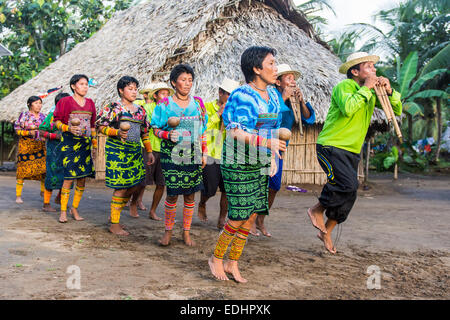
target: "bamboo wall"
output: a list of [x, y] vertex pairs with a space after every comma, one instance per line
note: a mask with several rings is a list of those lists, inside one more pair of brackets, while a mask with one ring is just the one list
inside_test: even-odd
[[[327, 182], [326, 176], [319, 163], [316, 156], [316, 144], [317, 138], [322, 128], [323, 125], [303, 126], [303, 136], [300, 135], [300, 131], [297, 125], [294, 125], [292, 136], [285, 155], [284, 154], [283, 168], [282, 183], [287, 185], [298, 184], [311, 184], [322, 185]], [[361, 183], [364, 177], [364, 170], [363, 161], [360, 161], [358, 171], [358, 176]]]

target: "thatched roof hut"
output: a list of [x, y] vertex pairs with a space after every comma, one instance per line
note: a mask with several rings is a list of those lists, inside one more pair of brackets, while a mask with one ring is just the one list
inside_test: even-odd
[[[315, 109], [318, 126], [322, 124], [327, 114], [332, 88], [344, 78], [338, 71], [340, 61], [316, 35], [303, 14], [296, 10], [291, 0], [206, 0], [190, 1], [188, 6], [184, 1], [154, 0], [115, 14], [91, 39], [79, 44], [33, 78], [0, 101], [0, 120], [14, 121], [26, 107], [25, 102], [27, 97], [64, 84], [64, 91], [69, 91], [68, 83], [71, 76], [76, 73], [83, 73], [96, 80], [98, 85], [90, 89], [88, 96], [94, 100], [98, 108], [117, 97], [116, 84], [122, 75], [132, 75], [140, 81], [142, 86], [156, 80], [167, 81], [172, 67], [179, 62], [189, 63], [197, 73], [193, 92], [207, 101], [217, 97], [217, 84], [225, 76], [243, 81], [240, 66], [240, 55], [250, 45], [266, 45], [276, 48], [278, 52], [277, 59], [278, 63], [287, 63], [302, 72], [303, 77], [298, 84]], [[373, 122], [385, 122], [381, 112], [375, 112]], [[51, 97], [44, 99], [44, 112], [53, 104]], [[320, 129], [315, 127], [313, 141]], [[290, 182], [302, 182], [293, 178]], [[298, 171], [297, 167], [288, 170]]]

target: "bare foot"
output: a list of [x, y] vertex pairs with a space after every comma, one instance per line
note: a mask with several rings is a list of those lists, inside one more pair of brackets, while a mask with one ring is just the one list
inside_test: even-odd
[[172, 230], [166, 230], [164, 235], [159, 241], [159, 243], [163, 246], [167, 246], [171, 243], [170, 242], [172, 235]]
[[256, 228], [260, 230], [264, 236], [268, 237], [272, 237], [271, 233], [267, 231], [264, 225], [265, 224], [258, 225], [260, 224], [256, 223]]
[[256, 227], [256, 223], [254, 223], [250, 229], [250, 234], [251, 234], [258, 237], [260, 236], [260, 232], [258, 231], [257, 231]]
[[223, 280], [221, 281], [229, 280], [224, 271], [223, 262], [224, 261], [213, 256], [211, 256], [208, 260], [208, 265], [209, 263], [210, 270], [214, 277], [218, 280]]
[[146, 211], [147, 209], [143, 203], [141, 202], [139, 202], [138, 205], [138, 209], [142, 211]]
[[312, 210], [310, 207], [307, 212], [308, 215], [314, 227], [321, 231], [321, 232], [326, 234], [328, 232], [327, 231], [324, 224], [323, 216], [323, 212], [315, 210]]
[[220, 217], [217, 225], [217, 227], [220, 231], [221, 230], [224, 228], [225, 224], [225, 218], [221, 219]]
[[23, 201], [21, 197], [16, 197], [16, 203], [21, 204], [23, 203]]
[[85, 219], [81, 217], [80, 217], [77, 209], [73, 207], [70, 210], [70, 214], [72, 215], [73, 219], [75, 219], [77, 221], [82, 221]]
[[64, 211], [63, 211], [60, 213], [59, 222], [64, 223], [66, 223], [68, 221], [67, 218], [67, 213]]
[[242, 277], [239, 271], [238, 267], [238, 263], [237, 261], [229, 260], [224, 264], [224, 271], [228, 273], [232, 274], [235, 280], [240, 283], [244, 283], [249, 282], [244, 278]]
[[206, 204], [199, 204], [198, 211], [198, 215], [199, 219], [203, 222], [207, 222], [208, 220], [206, 212]]
[[157, 216], [155, 211], [150, 210], [149, 215], [149, 219], [155, 220], [157, 221], [159, 221], [163, 220], [161, 218]]
[[195, 242], [191, 239], [190, 235], [189, 230], [184, 230], [183, 233], [183, 237], [184, 243], [188, 246], [195, 246]]
[[118, 224], [111, 224], [109, 231], [114, 234], [119, 235], [127, 236], [130, 234], [127, 231], [123, 230], [121, 226]]
[[56, 212], [56, 209], [53, 208], [49, 205], [51, 204], [44, 204], [43, 207], [42, 211], [43, 210], [45, 212]]
[[336, 249], [333, 245], [332, 240], [330, 235], [324, 234], [321, 232], [320, 231], [317, 235], [318, 238], [324, 243], [325, 247], [330, 253], [335, 254], [336, 254], [337, 250]]
[[129, 208], [130, 214], [130, 216], [134, 218], [138, 218], [139, 217], [137, 204], [135, 204], [131, 203]]
[[[126, 226], [122, 224], [119, 223], [119, 226], [124, 229], [126, 229]], [[109, 217], [108, 220], [109, 223], [111, 223], [111, 217]]]

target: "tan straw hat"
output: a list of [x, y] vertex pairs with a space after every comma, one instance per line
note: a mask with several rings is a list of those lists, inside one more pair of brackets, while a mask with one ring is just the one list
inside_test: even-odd
[[379, 61], [380, 57], [375, 55], [369, 55], [368, 53], [364, 52], [355, 52], [348, 56], [345, 63], [342, 64], [339, 69], [339, 73], [346, 74], [348, 70], [349, 69], [354, 66], [361, 63], [366, 62], [371, 62], [375, 63]]
[[280, 64], [276, 67], [278, 68], [277, 77], [280, 77], [281, 75], [288, 74], [293, 74], [296, 81], [300, 76], [301, 78], [301, 73], [298, 71], [294, 70], [287, 64]]
[[237, 88], [238, 88], [240, 84], [236, 81], [225, 77], [220, 85], [217, 86], [230, 94]]
[[160, 90], [165, 89], [169, 91], [169, 96], [171, 96], [175, 93], [174, 89], [167, 85], [167, 84], [163, 82], [159, 82], [153, 85], [153, 89], [149, 92], [149, 95], [152, 99], [153, 97], [153, 95]]
[[146, 93], [148, 93], [152, 90], [154, 85], [155, 85], [155, 83], [151, 83], [143, 89], [142, 89], [138, 92], [142, 95]]

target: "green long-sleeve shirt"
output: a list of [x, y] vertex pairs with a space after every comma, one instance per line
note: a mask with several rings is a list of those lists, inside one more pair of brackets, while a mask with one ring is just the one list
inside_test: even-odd
[[[354, 153], [359, 154], [366, 135], [375, 106], [382, 108], [372, 88], [372, 90], [364, 86], [360, 87], [357, 82], [352, 79], [347, 79], [342, 81], [333, 88], [330, 107], [323, 128], [318, 137], [317, 143], [323, 145], [328, 145], [343, 149]], [[402, 114], [401, 94], [393, 89], [393, 94], [389, 97], [394, 113], [398, 115]]]

